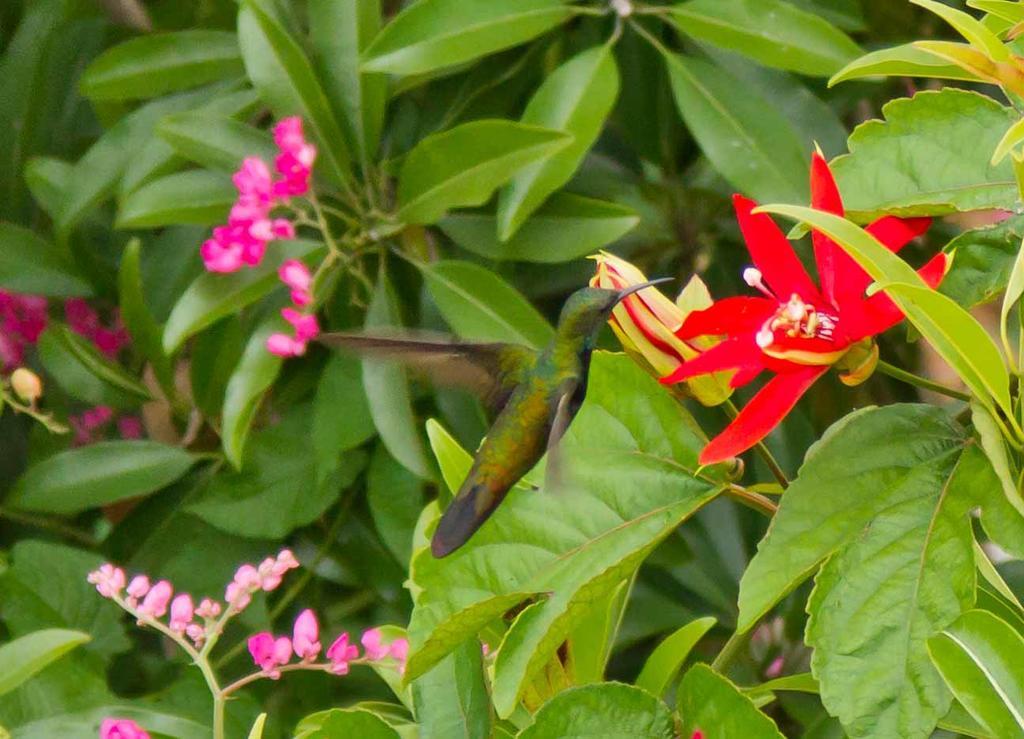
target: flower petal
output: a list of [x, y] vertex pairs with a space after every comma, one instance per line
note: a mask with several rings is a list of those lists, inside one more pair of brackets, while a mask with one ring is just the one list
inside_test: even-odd
[[[824, 234], [815, 230], [811, 233], [820, 284], [825, 297], [833, 305], [839, 306], [837, 292], [842, 292], [840, 286], [851, 265], [859, 270], [857, 266], [839, 246]], [[812, 157], [810, 176], [811, 206], [816, 209], [842, 216], [845, 212], [838, 188], [826, 160], [820, 153], [815, 152]]]
[[767, 214], [751, 214], [757, 203], [736, 193], [733, 199], [739, 225], [754, 264], [762, 274], [765, 280], [781, 300], [787, 300], [791, 294], [796, 293], [806, 302], [821, 304], [822, 299], [819, 291], [780, 228]]
[[[881, 291], [863, 302], [863, 324], [854, 340], [856, 340], [881, 333], [900, 322], [904, 317], [903, 313], [889, 297]], [[928, 286], [934, 289], [940, 284], [948, 269], [950, 261], [948, 254], [941, 252], [936, 255], [916, 272]]]
[[[896, 253], [912, 240], [925, 232], [931, 224], [931, 218], [918, 218], [902, 219], [891, 216], [887, 216], [877, 220], [865, 229], [892, 252]], [[851, 260], [853, 267], [848, 281], [851, 297], [860, 300], [872, 279], [861, 267]]]
[[660, 379], [661, 383], [666, 385], [678, 383], [698, 376], [726, 370], [763, 368], [762, 353], [755, 343], [752, 336], [745, 336], [741, 338], [727, 340], [716, 345], [692, 360], [688, 360], [671, 374]]
[[696, 311], [688, 315], [682, 325], [676, 332], [676, 336], [684, 340], [706, 335], [733, 335], [756, 330], [773, 314], [777, 307], [776, 302], [766, 298], [752, 297], [731, 297], [717, 301], [707, 309]]
[[712, 464], [730, 459], [752, 447], [770, 433], [792, 409], [799, 399], [829, 367], [807, 367], [793, 372], [776, 375], [755, 395], [726, 429], [708, 444], [701, 453], [698, 461], [703, 465]]

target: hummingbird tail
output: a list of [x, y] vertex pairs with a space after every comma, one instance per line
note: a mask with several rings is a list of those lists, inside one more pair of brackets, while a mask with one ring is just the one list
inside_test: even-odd
[[444, 512], [431, 540], [431, 550], [434, 557], [441, 558], [450, 554], [465, 544], [495, 510], [503, 496], [496, 495], [486, 484], [478, 483], [467, 490], [461, 491]]

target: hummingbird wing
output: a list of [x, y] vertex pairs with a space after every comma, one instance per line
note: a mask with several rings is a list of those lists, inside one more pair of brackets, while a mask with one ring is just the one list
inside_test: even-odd
[[561, 486], [564, 479], [564, 468], [559, 444], [566, 431], [574, 418], [579, 407], [579, 403], [575, 402], [575, 396], [579, 388], [579, 381], [573, 380], [563, 384], [547, 441], [546, 452], [545, 479], [544, 485], [546, 490], [553, 490]]
[[489, 343], [461, 341], [450, 337], [418, 332], [404, 332], [392, 334], [372, 334], [356, 332], [336, 332], [321, 335], [318, 340], [329, 347], [370, 358], [399, 362], [424, 373], [436, 384], [447, 387], [459, 387], [473, 392], [496, 412], [503, 407], [514, 390], [525, 378], [536, 362], [539, 351], [523, 345], [495, 342]]

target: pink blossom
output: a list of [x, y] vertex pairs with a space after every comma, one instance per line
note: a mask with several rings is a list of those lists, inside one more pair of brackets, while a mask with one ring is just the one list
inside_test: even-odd
[[240, 245], [226, 243], [219, 239], [214, 238], [206, 240], [201, 248], [200, 253], [207, 271], [218, 273], [231, 273], [239, 270], [243, 265]]
[[784, 657], [780, 655], [771, 662], [765, 670], [765, 677], [771, 679], [779, 677], [782, 673], [785, 665], [785, 661]]
[[298, 568], [300, 564], [290, 549], [283, 549], [278, 553], [276, 560], [275, 573], [283, 575], [289, 570]]
[[140, 418], [133, 416], [125, 416], [118, 419], [117, 423], [119, 432], [122, 438], [128, 440], [140, 439], [143, 435], [143, 426]]
[[230, 582], [226, 588], [225, 593], [225, 600], [231, 608], [237, 611], [243, 610], [251, 603], [251, 593], [248, 589], [241, 586], [236, 582]]
[[195, 612], [196, 615], [203, 619], [212, 620], [218, 617], [221, 612], [221, 607], [220, 603], [209, 598], [204, 598], [200, 603]]
[[64, 306], [65, 317], [69, 327], [72, 331], [89, 338], [95, 330], [100, 327], [99, 317], [95, 310], [82, 298], [70, 298], [65, 301]]
[[167, 612], [167, 608], [173, 594], [173, 587], [167, 580], [162, 580], [153, 585], [146, 595], [138, 610], [140, 614], [149, 616], [153, 618], [160, 618]]
[[150, 589], [150, 582], [148, 577], [143, 574], [135, 576], [128, 585], [126, 592], [128, 596], [127, 601], [133, 608], [137, 603], [138, 599], [144, 597]]
[[265, 162], [258, 157], [252, 156], [244, 159], [240, 168], [233, 176], [233, 181], [242, 199], [249, 203], [269, 204], [271, 200], [272, 184], [271, 174]]
[[691, 735], [691, 739], [704, 739], [704, 733], [699, 729], [695, 729]]
[[87, 581], [95, 585], [97, 590], [103, 597], [110, 598], [119, 593], [125, 586], [126, 576], [123, 570], [109, 563], [103, 564], [99, 569], [89, 573]]
[[358, 647], [349, 643], [349, 636], [347, 632], [343, 632], [331, 645], [326, 652], [326, 656], [332, 665], [331, 669], [335, 674], [342, 675], [348, 674], [349, 670], [349, 662], [358, 658], [359, 654]]
[[255, 663], [259, 667], [271, 677], [276, 679], [280, 674], [277, 667], [288, 663], [292, 654], [292, 647], [291, 642], [288, 638], [283, 636], [276, 639], [268, 632], [261, 632], [250, 637], [248, 641], [248, 649]]
[[301, 612], [294, 623], [292, 644], [296, 655], [304, 661], [311, 661], [315, 660], [322, 648], [318, 640], [319, 628], [316, 617], [312, 610], [306, 609]]
[[319, 326], [315, 315], [307, 314], [303, 314], [292, 308], [284, 308], [281, 312], [282, 316], [294, 327], [296, 335], [295, 339], [300, 342], [306, 342], [311, 339], [316, 337], [320, 332]]
[[273, 354], [283, 357], [293, 357], [302, 356], [306, 350], [306, 344], [295, 339], [283, 333], [275, 333], [268, 337], [266, 344], [267, 349]]
[[297, 116], [292, 116], [280, 120], [274, 127], [273, 132], [274, 140], [279, 149], [283, 151], [293, 151], [305, 145], [305, 141], [303, 131], [302, 119]]
[[408, 640], [404, 638], [398, 638], [391, 643], [389, 651], [389, 655], [398, 661], [404, 666], [408, 656], [409, 646]]
[[206, 636], [206, 631], [204, 627], [195, 623], [190, 623], [185, 628], [185, 633], [197, 646], [202, 644], [205, 640]]
[[179, 633], [183, 633], [192, 620], [194, 613], [194, 607], [192, 599], [190, 595], [185, 592], [176, 596], [171, 603], [169, 625], [170, 629]]
[[378, 628], [372, 628], [363, 632], [360, 640], [365, 652], [365, 657], [370, 660], [378, 660], [383, 658], [388, 655], [389, 647], [382, 643], [382, 631]]
[[291, 259], [283, 262], [279, 269], [278, 273], [280, 278], [283, 283], [292, 289], [306, 292], [310, 290], [312, 283], [312, 275], [309, 269], [305, 264], [298, 260]]
[[101, 739], [151, 739], [150, 734], [148, 733], [134, 721], [129, 719], [120, 719], [111, 717], [107, 718], [102, 721], [99, 735]]
[[260, 564], [258, 569], [261, 579], [261, 586], [263, 590], [269, 592], [277, 588], [282, 581], [284, 572], [277, 572], [277, 566], [276, 559], [272, 557], [266, 557]]
[[233, 580], [241, 586], [252, 590], [259, 589], [261, 582], [261, 578], [257, 568], [250, 564], [242, 564], [236, 571]]
[[35, 344], [48, 322], [46, 299], [39, 296], [23, 295], [0, 290], [0, 370], [9, 370], [24, 363], [25, 346]]

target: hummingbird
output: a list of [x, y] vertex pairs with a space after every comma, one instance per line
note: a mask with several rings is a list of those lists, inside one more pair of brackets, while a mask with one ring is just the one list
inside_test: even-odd
[[433, 556], [443, 558], [464, 545], [501, 503], [512, 487], [539, 462], [546, 452], [553, 452], [585, 400], [591, 355], [599, 333], [614, 308], [623, 299], [640, 290], [673, 279], [662, 278], [628, 287], [620, 291], [594, 287], [580, 288], [569, 297], [561, 311], [553, 339], [541, 350], [514, 343], [487, 343], [440, 339], [418, 335], [394, 337], [344, 332], [322, 334], [319, 340], [332, 348], [376, 358], [397, 361], [424, 370], [439, 384], [459, 386], [472, 390], [497, 414], [475, 455], [468, 475], [442, 516], [430, 542]]

